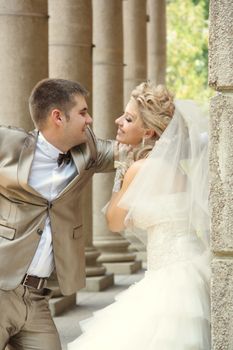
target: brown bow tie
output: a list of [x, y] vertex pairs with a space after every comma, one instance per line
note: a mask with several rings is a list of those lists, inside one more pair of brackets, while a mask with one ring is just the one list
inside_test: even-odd
[[58, 167], [59, 167], [63, 164], [68, 164], [71, 160], [71, 154], [69, 150], [67, 153], [59, 153], [57, 160]]

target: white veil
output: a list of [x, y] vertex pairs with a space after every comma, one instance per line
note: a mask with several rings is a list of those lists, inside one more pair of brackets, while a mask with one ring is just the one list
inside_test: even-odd
[[131, 228], [132, 232], [146, 244], [145, 237], [145, 232], [151, 226], [157, 225], [162, 222], [174, 222], [181, 221], [187, 225], [187, 233], [195, 230], [205, 243], [208, 243], [209, 225], [208, 196], [209, 191], [208, 176], [208, 118], [204, 116], [201, 110], [196, 103], [190, 100], [178, 100], [175, 104], [175, 112], [171, 122], [155, 145], [150, 155], [144, 162], [141, 168], [120, 201], [119, 206], [127, 210], [128, 214], [125, 220], [126, 226]]

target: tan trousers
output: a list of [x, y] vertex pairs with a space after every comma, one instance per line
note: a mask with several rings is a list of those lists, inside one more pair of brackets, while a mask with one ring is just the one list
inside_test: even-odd
[[48, 289], [44, 289], [38, 290], [20, 285], [15, 290], [9, 291], [0, 290], [0, 350], [5, 350], [6, 345], [10, 345], [10, 349], [19, 350], [61, 350], [61, 346], [57, 330], [51, 316], [48, 305], [48, 301], [51, 295], [51, 291]]

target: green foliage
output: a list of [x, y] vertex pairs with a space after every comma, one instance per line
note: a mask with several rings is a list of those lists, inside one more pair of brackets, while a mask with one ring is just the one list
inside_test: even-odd
[[202, 101], [206, 100], [213, 95], [213, 91], [208, 86], [208, 0], [170, 0], [167, 5], [167, 84], [170, 89], [175, 92], [177, 98], [188, 98]]

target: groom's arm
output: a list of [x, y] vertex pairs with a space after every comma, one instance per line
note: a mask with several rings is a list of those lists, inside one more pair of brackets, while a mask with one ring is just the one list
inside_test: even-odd
[[88, 142], [86, 143], [88, 144], [91, 158], [94, 162], [95, 172], [107, 172], [114, 171], [114, 163], [116, 156], [116, 152], [117, 144], [115, 140], [104, 140], [96, 138], [96, 137], [92, 130], [88, 127], [86, 130]]
[[96, 148], [97, 146], [97, 155], [96, 168], [96, 172], [107, 172], [114, 171], [114, 163], [116, 151], [116, 142], [113, 140], [107, 140], [97, 139]]
[[24, 130], [23, 129], [11, 126], [6, 126], [0, 125], [0, 167], [5, 166], [7, 162], [8, 163], [10, 164], [18, 162], [20, 156], [21, 150], [24, 144], [27, 137], [28, 137], [28, 133]]

